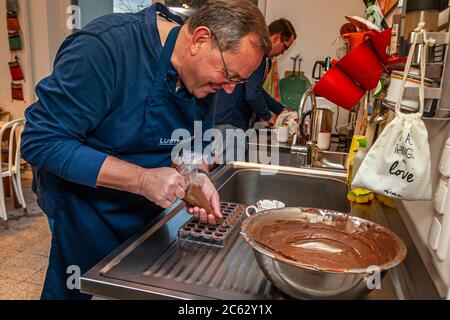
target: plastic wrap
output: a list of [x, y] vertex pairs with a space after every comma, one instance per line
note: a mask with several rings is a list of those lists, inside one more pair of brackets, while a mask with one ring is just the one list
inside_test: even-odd
[[214, 214], [214, 211], [202, 190], [203, 185], [205, 181], [205, 175], [198, 170], [203, 168], [203, 166], [207, 159], [203, 155], [190, 152], [184, 152], [182, 157], [179, 157], [175, 163], [176, 170], [186, 179], [186, 195], [184, 199], [181, 199], [190, 207], [197, 207], [205, 209], [207, 214]]

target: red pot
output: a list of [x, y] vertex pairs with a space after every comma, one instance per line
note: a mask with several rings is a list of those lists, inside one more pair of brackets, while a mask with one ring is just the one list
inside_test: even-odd
[[315, 93], [344, 108], [349, 110], [353, 108], [366, 92], [361, 88], [338, 66], [334, 66], [328, 70], [314, 88]]
[[342, 37], [348, 40], [351, 48], [353, 50], [365, 41], [366, 33], [364, 32], [354, 32], [356, 33], [351, 33], [343, 34]]
[[377, 55], [372, 48], [372, 46], [366, 41], [349, 52], [345, 57], [340, 60], [337, 64], [342, 70], [362, 87], [366, 90], [372, 90], [376, 88], [381, 76], [384, 71], [384, 68]]
[[387, 54], [389, 48], [391, 44], [392, 30], [392, 28], [390, 28], [380, 33], [373, 31], [374, 30], [369, 31], [368, 35], [370, 38], [370, 42], [378, 57], [385, 65], [389, 64], [391, 58], [392, 57]]

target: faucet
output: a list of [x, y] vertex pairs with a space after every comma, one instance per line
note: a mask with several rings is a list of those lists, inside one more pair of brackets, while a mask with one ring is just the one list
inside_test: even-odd
[[308, 89], [304, 94], [301, 101], [298, 111], [299, 127], [299, 131], [304, 129], [300, 127], [302, 116], [304, 115], [306, 103], [309, 97], [311, 100], [311, 124], [309, 130], [309, 136], [305, 146], [297, 145], [297, 135], [294, 136], [293, 142], [291, 148], [291, 153], [295, 154], [299, 154], [306, 155], [306, 161], [305, 166], [309, 167], [313, 167], [313, 161], [315, 154], [315, 137], [312, 136], [315, 131], [315, 118], [317, 107], [316, 96], [313, 89]]

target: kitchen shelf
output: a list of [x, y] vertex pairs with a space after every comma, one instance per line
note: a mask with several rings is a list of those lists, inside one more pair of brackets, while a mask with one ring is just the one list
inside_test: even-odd
[[[440, 121], [450, 121], [450, 111], [440, 110], [438, 110], [436, 116], [432, 117], [428, 117], [424, 116], [421, 118], [425, 120]], [[385, 107], [395, 112], [395, 105], [390, 103], [386, 101], [383, 101], [382, 104]], [[405, 113], [414, 113], [413, 111], [402, 109], [401, 111]]]
[[[440, 100], [442, 95], [442, 89], [440, 88], [436, 88], [432, 87], [434, 88], [425, 88], [424, 93], [424, 98], [427, 99], [435, 99]], [[404, 97], [409, 98], [415, 98], [419, 97], [419, 88], [417, 87], [406, 87], [404, 93]]]
[[[436, 40], [435, 46], [446, 45], [450, 44], [450, 32], [427, 32], [427, 37], [428, 39], [432, 38]], [[416, 32], [412, 32], [410, 33], [409, 42], [413, 43], [415, 35], [417, 34]], [[423, 35], [420, 33], [418, 36], [417, 43], [419, 44], [423, 44]]]

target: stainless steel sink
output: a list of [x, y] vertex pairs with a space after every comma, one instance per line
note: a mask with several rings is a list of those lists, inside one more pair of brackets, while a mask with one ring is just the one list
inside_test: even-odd
[[[317, 151], [313, 163], [313, 168], [320, 169], [324, 169], [345, 172], [347, 171], [347, 164], [348, 154], [343, 152], [323, 151]], [[299, 168], [300, 167], [305, 167], [306, 161], [306, 155], [290, 153], [286, 148], [280, 148], [278, 151], [278, 160], [276, 165]], [[258, 157], [254, 157], [258, 160], [255, 162], [259, 164], [263, 163]], [[268, 157], [271, 157], [271, 153], [268, 153]]]
[[289, 207], [308, 207], [326, 209], [330, 209], [348, 213], [351, 209], [350, 205], [346, 198], [348, 190], [347, 184], [344, 181], [328, 177], [314, 176], [312, 170], [307, 174], [277, 172], [276, 174], [268, 174], [271, 172], [252, 169], [243, 169], [234, 173], [219, 191], [221, 197], [221, 201], [250, 205], [254, 205], [258, 200], [266, 199], [282, 201]]
[[[250, 162], [261, 164], [265, 162], [259, 158], [259, 152], [260, 148], [264, 148], [265, 153], [267, 149], [267, 157], [271, 159], [273, 155], [271, 150], [277, 151], [275, 165], [291, 167], [305, 167], [306, 161], [306, 155], [304, 154], [293, 152], [292, 145], [285, 143], [280, 143], [276, 142], [272, 146], [270, 135], [261, 134], [261, 135], [252, 137], [249, 142], [250, 147], [249, 150], [249, 156]], [[317, 150], [314, 155], [313, 164], [314, 168], [338, 171], [347, 171], [347, 165], [348, 153], [333, 151], [325, 151]]]
[[[148, 226], [88, 272], [81, 279], [81, 291], [99, 297], [117, 299], [257, 299], [290, 299], [273, 286], [260, 269], [250, 248], [236, 230], [231, 234], [223, 248], [188, 242], [178, 240], [178, 230], [191, 218], [187, 213], [183, 204], [179, 202], [164, 212]], [[276, 199], [284, 202], [289, 206], [302, 206], [336, 210], [347, 213], [351, 210], [351, 215], [356, 216], [379, 223], [392, 229], [406, 242], [409, 252], [406, 262], [395, 270], [390, 271], [383, 281], [381, 290], [375, 290], [365, 299], [435, 299], [439, 296], [424, 266], [400, 217], [393, 209], [385, 208], [375, 199], [369, 206], [355, 205], [351, 206], [346, 200], [345, 174], [337, 171], [267, 166], [247, 163], [233, 163], [217, 169], [212, 179], [218, 189], [223, 201], [251, 204], [262, 198]]]
[[317, 151], [316, 153], [315, 160], [313, 166], [319, 168], [324, 168], [336, 170], [341, 170], [346, 171], [347, 169], [348, 153], [341, 152], [325, 151]]
[[[288, 148], [278, 148], [277, 160], [270, 163], [271, 164], [288, 167], [292, 167], [297, 168], [304, 167], [306, 163], [306, 156], [299, 154], [292, 154]], [[260, 164], [268, 164], [260, 159], [259, 155], [249, 156], [249, 162]], [[272, 153], [268, 151], [268, 157], [272, 160]]]

